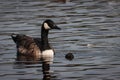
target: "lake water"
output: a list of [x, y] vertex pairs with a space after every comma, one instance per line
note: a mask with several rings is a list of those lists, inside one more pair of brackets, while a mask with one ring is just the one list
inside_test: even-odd
[[[120, 0], [74, 0], [63, 2], [56, 0], [0, 0], [0, 80], [120, 80]], [[40, 37], [40, 27], [42, 23], [46, 19], [51, 19], [63, 30], [57, 31], [59, 30], [51, 30], [49, 35], [49, 39], [51, 44], [54, 48], [56, 53], [54, 59], [53, 64], [48, 65], [41, 61], [32, 61], [18, 60], [16, 54], [16, 47], [10, 36], [11, 33], [20, 33], [28, 35], [34, 37]], [[68, 53], [72, 53], [75, 57], [71, 60], [66, 59], [65, 56]], [[47, 74], [49, 78], [44, 78], [47, 76], [44, 74]]]

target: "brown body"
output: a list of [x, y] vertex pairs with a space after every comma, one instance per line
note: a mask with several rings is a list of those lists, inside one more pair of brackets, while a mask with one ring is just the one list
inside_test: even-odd
[[12, 38], [16, 44], [18, 56], [20, 54], [28, 56], [35, 56], [35, 57], [39, 56], [40, 57], [41, 52], [40, 47], [39, 43], [40, 45], [40, 39], [36, 38], [32, 38], [28, 36], [20, 34], [12, 34], [12, 36], [11, 34]]

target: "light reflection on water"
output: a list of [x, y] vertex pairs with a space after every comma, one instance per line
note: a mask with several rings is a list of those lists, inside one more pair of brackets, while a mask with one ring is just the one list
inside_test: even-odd
[[[103, 1], [97, 0], [77, 0], [65, 3], [54, 0], [49, 1], [47, 0], [43, 1], [37, 0], [36, 1], [32, 0], [28, 1], [29, 0], [11, 0], [13, 1], [5, 0], [0, 0], [0, 46], [0, 79], [3, 80], [23, 80], [27, 79], [28, 80], [32, 80], [34, 79], [39, 80], [43, 79], [43, 74], [44, 72], [42, 66], [43, 66], [41, 61], [36, 62], [38, 63], [25, 64], [24, 61], [16, 61], [16, 50], [15, 45], [10, 37], [10, 33], [21, 33], [32, 36], [37, 37], [41, 36], [40, 35], [40, 26], [42, 22], [46, 19], [52, 19], [60, 27], [63, 29], [60, 31], [50, 31], [50, 35], [49, 36], [51, 44], [55, 49], [56, 53], [55, 57], [54, 58], [53, 64], [49, 65], [51, 66], [46, 69], [51, 73], [49, 73], [51, 80], [119, 80], [120, 76], [120, 40], [120, 13], [119, 15], [120, 9], [120, 1], [118, 0], [101, 0]], [[65, 59], [65, 55], [70, 52], [74, 54], [74, 59], [70, 61], [70, 60]], [[16, 62], [20, 62], [17, 65]]]

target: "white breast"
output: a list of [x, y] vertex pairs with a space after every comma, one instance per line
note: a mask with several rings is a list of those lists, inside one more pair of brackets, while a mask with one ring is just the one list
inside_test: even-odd
[[54, 52], [51, 48], [50, 50], [46, 50], [42, 52], [42, 56], [43, 60], [49, 62], [53, 62], [54, 54]]

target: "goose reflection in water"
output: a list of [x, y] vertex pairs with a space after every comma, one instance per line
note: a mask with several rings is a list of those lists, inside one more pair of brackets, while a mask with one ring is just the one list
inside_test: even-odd
[[[42, 65], [43, 79], [44, 80], [51, 80], [50, 69], [50, 64], [53, 64], [53, 57], [46, 57], [40, 58], [31, 56], [17, 55], [16, 62], [15, 64], [17, 64], [17, 68], [22, 68], [22, 64], [28, 65], [31, 64], [37, 64], [41, 63]], [[29, 66], [26, 67], [29, 68]], [[39, 67], [41, 66], [36, 66]]]

